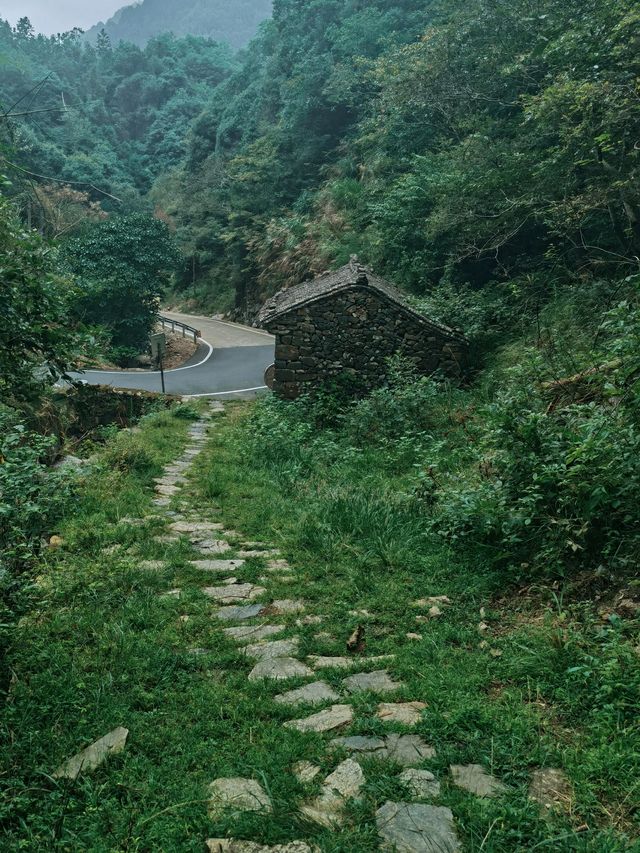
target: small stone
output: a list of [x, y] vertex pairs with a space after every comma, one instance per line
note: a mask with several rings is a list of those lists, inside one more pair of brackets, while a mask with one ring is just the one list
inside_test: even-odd
[[208, 809], [210, 818], [217, 821], [227, 809], [239, 812], [272, 812], [272, 807], [270, 799], [262, 787], [256, 780], [240, 778], [222, 778], [214, 781], [209, 787], [210, 799]]
[[166, 592], [161, 595], [162, 598], [180, 598], [182, 593], [181, 589], [177, 588]]
[[248, 841], [238, 841], [231, 839], [210, 839], [206, 842], [209, 853], [318, 853], [318, 849], [310, 846], [303, 842], [296, 841], [281, 845], [267, 846]]
[[51, 549], [57, 549], [62, 548], [65, 544], [65, 540], [61, 537], [57, 535], [54, 535], [50, 537], [48, 544]]
[[529, 798], [539, 803], [546, 814], [555, 811], [570, 812], [573, 795], [573, 790], [570, 780], [562, 770], [555, 768], [546, 768], [533, 771], [529, 792]]
[[395, 722], [410, 726], [416, 725], [420, 720], [422, 716], [422, 711], [427, 708], [427, 704], [417, 701], [404, 703], [382, 703], [378, 706], [377, 717], [385, 722]]
[[312, 625], [317, 625], [322, 623], [324, 617], [316, 615], [308, 615], [297, 620], [296, 621], [296, 626], [301, 627]]
[[438, 797], [440, 793], [440, 785], [433, 773], [427, 770], [409, 768], [399, 775], [399, 781], [407, 787], [412, 797], [419, 799], [426, 799]]
[[301, 784], [307, 784], [313, 781], [321, 771], [320, 767], [308, 761], [301, 761], [292, 767], [292, 772]]
[[483, 633], [489, 630], [490, 626], [485, 622], [483, 621], [478, 624], [477, 628], [480, 633]]
[[455, 785], [481, 798], [492, 798], [498, 796], [506, 790], [506, 786], [497, 779], [486, 772], [482, 766], [477, 764], [472, 764], [468, 765], [452, 765], [450, 769], [453, 779]]
[[364, 783], [364, 775], [361, 768], [355, 761], [348, 759], [340, 764], [335, 771], [326, 778], [320, 796], [301, 808], [301, 813], [307, 818], [320, 825], [330, 829], [341, 825], [344, 821], [343, 809], [347, 801], [358, 796]]
[[270, 615], [285, 615], [299, 613], [305, 610], [304, 602], [287, 599], [283, 600], [274, 600], [265, 610], [265, 614]]
[[430, 618], [436, 618], [442, 615], [442, 611], [438, 606], [434, 605], [429, 609], [428, 614]]
[[416, 633], [410, 632], [406, 634], [406, 638], [410, 640], [411, 641], [419, 641], [423, 639], [423, 635]]
[[293, 706], [304, 704], [315, 704], [327, 702], [333, 702], [341, 698], [327, 684], [321, 681], [318, 681], [294, 690], [275, 696], [273, 700], [279, 703]]
[[233, 584], [220, 587], [207, 587], [202, 590], [203, 594], [223, 604], [230, 604], [236, 601], [250, 601], [262, 595], [267, 591], [263, 588], [248, 584]]
[[440, 605], [445, 605], [451, 604], [451, 599], [445, 595], [431, 595], [427, 598], [421, 598], [413, 602], [413, 607], [418, 607], [422, 608], [429, 607], [437, 607]]
[[241, 560], [196, 560], [189, 563], [193, 568], [202, 571], [220, 573], [224, 573], [236, 571], [244, 566], [245, 561]]
[[291, 639], [285, 639], [268, 642], [260, 642], [246, 646], [244, 653], [248, 656], [260, 660], [272, 658], [292, 656], [298, 652], [299, 641], [296, 637]]
[[490, 649], [490, 655], [495, 658], [501, 658], [503, 654], [502, 650], [494, 648]]
[[396, 853], [457, 853], [462, 850], [454, 828], [452, 812], [447, 808], [421, 804], [411, 804], [387, 802], [376, 812], [376, 822], [383, 849], [396, 851]]
[[129, 732], [126, 728], [119, 727], [98, 740], [82, 751], [65, 762], [52, 774], [54, 778], [64, 778], [73, 780], [77, 779], [81, 772], [91, 772], [103, 763], [110, 755], [122, 752], [125, 747]]
[[348, 612], [348, 615], [352, 617], [361, 617], [366, 618], [371, 617], [371, 613], [365, 609], [358, 610], [352, 610]]
[[294, 720], [284, 723], [285, 727], [292, 728], [302, 732], [316, 732], [321, 733], [338, 729], [350, 724], [353, 719], [353, 709], [347, 705], [334, 705], [334, 706], [303, 719]]
[[153, 537], [153, 541], [159, 544], [165, 545], [169, 544], [173, 544], [179, 542], [179, 537], [175, 535], [161, 535]]
[[250, 673], [248, 677], [250, 681], [266, 679], [275, 680], [286, 680], [292, 678], [303, 677], [307, 677], [314, 674], [311, 670], [299, 660], [288, 657], [283, 657], [279, 658], [270, 658], [259, 661]]
[[220, 608], [215, 615], [219, 619], [225, 621], [232, 621], [237, 620], [241, 621], [250, 619], [261, 615], [264, 609], [264, 604], [254, 604], [246, 606], [231, 606]]
[[376, 693], [387, 693], [396, 691], [404, 685], [392, 680], [386, 670], [380, 670], [368, 673], [358, 673], [343, 680], [343, 687], [350, 693], [354, 693], [368, 691]]
[[281, 625], [266, 625], [248, 626], [240, 626], [223, 629], [223, 632], [232, 639], [241, 644], [256, 642], [278, 634], [285, 630], [285, 626]]

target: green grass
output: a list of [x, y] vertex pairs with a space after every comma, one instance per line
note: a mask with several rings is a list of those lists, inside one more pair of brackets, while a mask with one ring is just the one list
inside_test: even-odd
[[[451, 807], [465, 851], [574, 851], [616, 853], [634, 849], [633, 811], [638, 802], [638, 739], [625, 704], [633, 701], [628, 673], [634, 664], [632, 637], [623, 626], [600, 624], [591, 607], [530, 591], [518, 599], [479, 559], [473, 566], [425, 535], [423, 521], [407, 499], [408, 474], [372, 449], [315, 464], [313, 457], [268, 451], [263, 460], [255, 455], [244, 424], [251, 406], [231, 406], [194, 470], [186, 492], [203, 519], [220, 519], [246, 537], [278, 546], [297, 571], [295, 584], [270, 582], [269, 597], [305, 598], [308, 612], [325, 616], [322, 625], [298, 627], [290, 616], [284, 636], [301, 636], [301, 653], [342, 655], [350, 633], [361, 622], [367, 629], [367, 655], [396, 653], [389, 672], [405, 685], [398, 699], [426, 701], [428, 709], [416, 731], [438, 750], [427, 765], [442, 782], [441, 804]], [[201, 852], [205, 838], [226, 835], [274, 844], [296, 839], [312, 840], [326, 853], [357, 853], [378, 849], [374, 813], [387, 799], [406, 798], [394, 767], [374, 761], [365, 766], [365, 795], [350, 808], [350, 822], [339, 834], [302, 823], [295, 808], [319, 788], [298, 784], [290, 767], [303, 758], [320, 764], [328, 773], [336, 766], [323, 737], [282, 730], [291, 712], [271, 701], [283, 685], [247, 682], [250, 664], [226, 638], [199, 588], [208, 581], [185, 566], [191, 550], [186, 540], [164, 547], [150, 538], [165, 529], [163, 520], [150, 518], [142, 528], [118, 523], [125, 516], [152, 515], [150, 479], [185, 446], [188, 422], [165, 413], [145, 418], [141, 434], [120, 434], [104, 452], [105, 466], [88, 477], [79, 502], [60, 529], [67, 545], [41, 565], [31, 613], [21, 623], [11, 654], [12, 687], [2, 714], [2, 739], [0, 835], [2, 850]], [[235, 816], [213, 823], [206, 814], [206, 786], [219, 776], [249, 776], [261, 781], [273, 800], [274, 814]], [[573, 814], [544, 821], [526, 796], [530, 770], [542, 766], [564, 766], [576, 788]], [[74, 783], [61, 783], [50, 776], [61, 761], [121, 724], [131, 730], [126, 752]], [[506, 797], [483, 802], [449, 784], [449, 763], [482, 763], [510, 787]], [[356, 698], [352, 734], [377, 734], [402, 728], [382, 724], [375, 716], [377, 701], [367, 695]], [[453, 601], [440, 618], [420, 625], [410, 601], [443, 593]], [[161, 572], [142, 571], [139, 561], [166, 557], [169, 565]], [[255, 582], [263, 575], [263, 561], [254, 558], [241, 577]], [[480, 648], [479, 622], [490, 624], [486, 637], [499, 658]], [[337, 688], [345, 672], [325, 671], [322, 678]], [[180, 600], [161, 596], [174, 586], [184, 590]], [[206, 657], [188, 654], [193, 646], [210, 650]], [[404, 636], [416, 630], [424, 635], [419, 643]], [[111, 556], [102, 551], [115, 543], [123, 546]], [[364, 608], [370, 617], [349, 615]]]

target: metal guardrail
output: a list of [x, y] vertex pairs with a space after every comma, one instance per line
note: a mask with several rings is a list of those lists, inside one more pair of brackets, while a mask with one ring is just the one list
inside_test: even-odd
[[197, 343], [198, 339], [202, 337], [202, 333], [200, 330], [176, 320], [171, 319], [160, 315], [158, 319], [163, 329], [169, 327], [171, 328], [171, 332], [175, 334], [176, 330], [182, 331], [183, 339], [188, 334], [193, 337], [194, 342]]

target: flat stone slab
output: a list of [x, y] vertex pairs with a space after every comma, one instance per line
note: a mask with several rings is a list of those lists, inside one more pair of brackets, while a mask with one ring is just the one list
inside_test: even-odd
[[404, 703], [382, 703], [378, 706], [377, 717], [385, 722], [395, 722], [410, 726], [416, 725], [420, 721], [423, 711], [428, 707], [425, 703], [417, 701]]
[[262, 558], [277, 557], [279, 554], [279, 552], [275, 550], [263, 550], [247, 549], [243, 549], [238, 552], [240, 557], [249, 559], [254, 558]]
[[454, 783], [456, 786], [468, 791], [478, 797], [485, 798], [492, 798], [498, 796], [507, 790], [506, 786], [496, 778], [486, 772], [486, 771], [480, 764], [471, 764], [467, 765], [451, 765], [450, 770]]
[[210, 533], [216, 531], [220, 531], [224, 529], [224, 525], [221, 523], [205, 522], [198, 522], [178, 521], [170, 524], [170, 528], [177, 533], [186, 534], [191, 534]]
[[548, 814], [554, 811], [569, 812], [573, 796], [573, 790], [570, 780], [562, 770], [557, 768], [545, 768], [533, 771], [529, 792], [529, 798], [540, 804], [544, 813]]
[[256, 780], [243, 778], [220, 778], [211, 783], [208, 788], [210, 797], [208, 806], [209, 816], [215, 820], [219, 819], [227, 809], [237, 812], [272, 812], [272, 807], [270, 799], [260, 784]]
[[320, 680], [311, 684], [304, 685], [303, 687], [280, 694], [274, 697], [274, 701], [278, 703], [293, 706], [305, 704], [317, 704], [331, 701], [335, 702], [341, 697], [325, 683]]
[[429, 805], [386, 802], [376, 813], [376, 822], [383, 849], [396, 851], [396, 853], [458, 853], [462, 848], [456, 834], [451, 809]]
[[307, 677], [314, 674], [307, 666], [297, 659], [289, 657], [282, 657], [280, 658], [269, 658], [259, 661], [250, 673], [248, 677], [250, 681], [267, 679], [272, 680], [285, 680], [298, 677]]
[[349, 669], [360, 662], [356, 659], [339, 656], [323, 656], [311, 655], [308, 659], [314, 669], [318, 670], [323, 669]]
[[219, 619], [225, 621], [232, 621], [237, 620], [241, 621], [254, 618], [262, 614], [264, 609], [264, 604], [254, 604], [245, 606], [230, 606], [220, 608], [215, 615]]
[[362, 770], [355, 760], [347, 759], [338, 766], [334, 772], [327, 777], [323, 785], [321, 794], [311, 802], [301, 808], [301, 813], [308, 819], [322, 826], [329, 828], [340, 826], [344, 821], [343, 811], [347, 801], [358, 796], [365, 780]]
[[297, 780], [302, 784], [308, 784], [314, 780], [318, 776], [321, 771], [320, 767], [308, 761], [300, 761], [293, 766], [292, 771]]
[[252, 643], [250, 642], [263, 640], [283, 632], [285, 629], [285, 625], [266, 625], [232, 627], [223, 629], [224, 634], [241, 644]]
[[182, 590], [180, 588], [176, 588], [161, 594], [161, 598], [172, 598], [176, 599], [180, 598], [182, 594]]
[[231, 550], [231, 545], [225, 540], [205, 540], [192, 539], [191, 541], [195, 548], [203, 554], [222, 554]]
[[303, 719], [294, 720], [284, 723], [285, 727], [295, 729], [301, 732], [314, 732], [321, 733], [342, 728], [350, 724], [353, 720], [353, 710], [351, 706], [347, 705], [333, 705], [333, 706]]
[[416, 799], [428, 799], [438, 797], [440, 793], [440, 785], [433, 773], [427, 770], [409, 768], [401, 773], [398, 778], [408, 789], [412, 797]]
[[165, 561], [155, 560], [146, 560], [142, 561], [138, 564], [138, 568], [144, 571], [159, 571], [165, 568], [166, 564], [167, 565]]
[[170, 497], [179, 493], [180, 489], [174, 485], [157, 485], [155, 488], [155, 492], [161, 496]]
[[189, 565], [198, 570], [215, 573], [227, 573], [236, 571], [245, 565], [245, 560], [217, 560], [200, 560], [190, 561]]
[[124, 750], [129, 732], [126, 728], [118, 727], [66, 761], [52, 773], [54, 778], [64, 778], [72, 780], [77, 779], [81, 772], [90, 772], [94, 770], [106, 761], [110, 755], [118, 754]]
[[266, 606], [265, 613], [269, 615], [288, 615], [303, 612], [305, 609], [305, 604], [301, 601], [286, 599], [281, 600], [274, 600], [271, 604]]
[[406, 767], [413, 767], [435, 756], [435, 749], [429, 745], [419, 735], [405, 735], [391, 734], [383, 738], [357, 736], [336, 738], [330, 742], [330, 746], [337, 748], [343, 748], [364, 758], [373, 758], [392, 761]]
[[279, 657], [290, 657], [297, 653], [299, 644], [299, 640], [295, 638], [264, 642], [260, 642], [246, 646], [244, 653], [248, 656], [260, 660]]
[[286, 559], [273, 559], [268, 562], [265, 570], [269, 572], [290, 572], [294, 570], [292, 568]]
[[358, 673], [352, 676], [345, 678], [342, 683], [345, 689], [350, 693], [366, 692], [387, 693], [394, 692], [403, 686], [401, 683], [393, 681], [386, 670], [380, 670], [367, 673]]
[[248, 841], [238, 841], [231, 839], [210, 839], [206, 842], [208, 853], [317, 853], [318, 848], [310, 846], [303, 842], [296, 841], [281, 845], [267, 846]]
[[264, 594], [267, 591], [262, 587], [258, 587], [249, 583], [243, 584], [237, 584], [233, 583], [218, 587], [205, 587], [202, 591], [206, 596], [215, 600], [223, 604], [230, 604], [236, 601], [250, 601]]
[[174, 544], [179, 542], [179, 537], [175, 535], [160, 535], [153, 537], [153, 541], [159, 544], [167, 545], [168, 544]]

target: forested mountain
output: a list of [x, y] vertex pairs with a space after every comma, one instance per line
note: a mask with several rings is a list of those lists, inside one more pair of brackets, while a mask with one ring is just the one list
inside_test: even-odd
[[190, 36], [181, 39], [166, 34], [151, 40], [144, 49], [131, 44], [121, 44], [113, 48], [107, 39], [101, 39], [95, 48], [84, 42], [79, 31], [49, 38], [34, 34], [26, 19], [14, 30], [5, 22], [0, 20], [0, 56], [3, 60], [0, 81], [0, 106], [17, 120], [0, 128], [3, 142], [10, 147], [19, 166], [39, 175], [73, 183], [109, 205], [105, 192], [122, 199], [126, 207], [137, 207], [140, 194], [148, 191], [156, 177], [177, 166], [185, 154], [188, 129], [210, 99], [212, 90], [236, 67], [230, 47], [209, 40]]
[[242, 48], [256, 33], [259, 26], [271, 13], [272, 0], [183, 0], [177, 3], [170, 0], [144, 0], [125, 6], [116, 12], [114, 16], [105, 23], [101, 22], [87, 32], [86, 37], [94, 43], [103, 29], [114, 44], [124, 41], [143, 46], [152, 38], [170, 31], [178, 36], [197, 35], [228, 43], [235, 48]]

